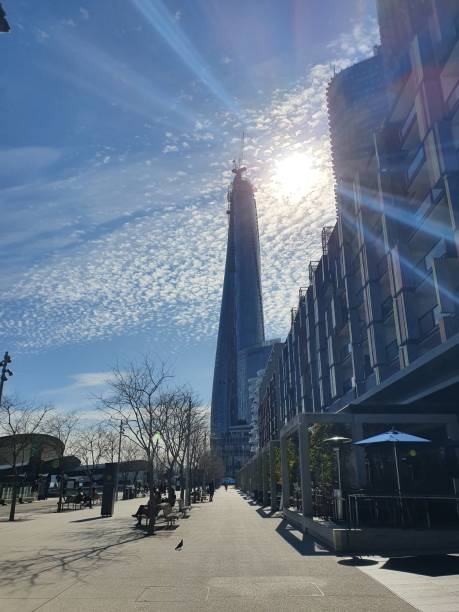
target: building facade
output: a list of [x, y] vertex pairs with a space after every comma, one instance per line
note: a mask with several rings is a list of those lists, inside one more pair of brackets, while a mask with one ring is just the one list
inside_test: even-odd
[[259, 419], [261, 447], [278, 438], [279, 430], [301, 413], [338, 412], [351, 405], [389, 404], [424, 406], [426, 410], [458, 410], [454, 399], [459, 387], [453, 364], [459, 349], [459, 3], [454, 1], [379, 0], [378, 7], [382, 43], [373, 57], [340, 72], [330, 82], [327, 93], [331, 145], [336, 189], [337, 224], [322, 230], [322, 258], [310, 262], [306, 272], [308, 287], [300, 289], [297, 307], [292, 310], [290, 331], [276, 358], [268, 365], [261, 385]]

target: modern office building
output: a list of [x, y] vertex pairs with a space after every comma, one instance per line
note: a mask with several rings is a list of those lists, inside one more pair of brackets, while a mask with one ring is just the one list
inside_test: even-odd
[[244, 176], [245, 168], [237, 166], [233, 170], [234, 178], [228, 193], [228, 212], [229, 224], [227, 250], [213, 384], [211, 414], [211, 436], [213, 448], [221, 455], [226, 466], [227, 476], [232, 476], [250, 455], [251, 406], [249, 400], [249, 380], [257, 376], [257, 372], [264, 367], [270, 351], [270, 345], [265, 343], [260, 270], [260, 252], [257, 216], [253, 185]]

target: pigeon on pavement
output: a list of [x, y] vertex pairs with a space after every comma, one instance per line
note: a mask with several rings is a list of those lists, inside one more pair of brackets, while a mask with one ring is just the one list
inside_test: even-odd
[[183, 538], [175, 548], [175, 550], [181, 550], [183, 546]]

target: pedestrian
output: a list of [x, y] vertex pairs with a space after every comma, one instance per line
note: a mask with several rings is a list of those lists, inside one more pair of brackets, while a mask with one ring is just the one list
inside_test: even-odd
[[227, 492], [228, 488], [228, 483], [225, 482], [224, 484], [225, 492]]
[[214, 482], [212, 480], [208, 486], [209, 500], [212, 503], [215, 490]]

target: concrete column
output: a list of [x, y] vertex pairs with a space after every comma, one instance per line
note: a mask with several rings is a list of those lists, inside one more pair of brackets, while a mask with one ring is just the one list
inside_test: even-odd
[[[352, 445], [351, 462], [352, 467], [351, 484], [352, 488], [359, 489], [364, 488], [367, 482], [367, 478], [365, 462], [365, 451], [363, 447]], [[355, 416], [352, 423], [352, 438], [353, 442], [361, 440], [364, 438], [363, 431], [363, 421], [357, 421]]]
[[282, 500], [284, 509], [288, 509], [289, 505], [289, 500], [290, 484], [289, 479], [288, 460], [287, 445], [288, 437], [283, 435], [280, 440], [281, 462], [282, 488]]
[[309, 460], [309, 446], [308, 429], [306, 425], [301, 424], [298, 429], [299, 441], [299, 457], [300, 469], [301, 485], [302, 499], [303, 515], [307, 517], [312, 517], [312, 505], [311, 482]]
[[259, 453], [256, 458], [257, 481], [257, 489], [258, 493], [257, 497], [258, 497], [257, 501], [262, 503], [263, 497], [264, 496], [263, 492], [264, 488], [263, 477], [263, 468], [262, 455], [263, 454]]
[[265, 448], [261, 451], [262, 469], [262, 503], [263, 507], [268, 506], [268, 494], [269, 484], [268, 480], [269, 458], [269, 451]]
[[274, 512], [278, 510], [277, 503], [277, 487], [275, 475], [276, 453], [276, 445], [272, 440], [269, 444], [269, 454], [270, 476], [270, 484], [271, 506], [271, 511]]

